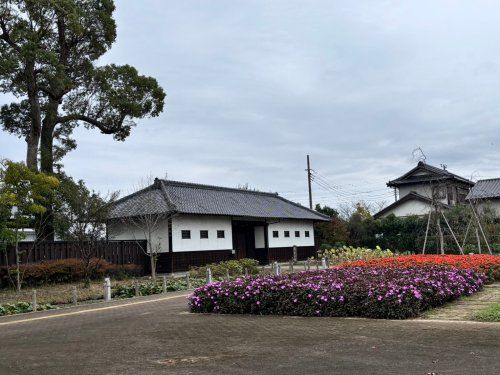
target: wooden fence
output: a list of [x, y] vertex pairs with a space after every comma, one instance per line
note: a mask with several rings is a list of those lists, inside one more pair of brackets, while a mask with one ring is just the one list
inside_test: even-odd
[[[104, 259], [108, 262], [121, 265], [130, 264], [136, 264], [142, 267], [143, 271], [147, 270], [147, 258], [142, 249], [146, 247], [146, 241], [107, 241], [99, 244], [97, 248], [95, 256]], [[35, 263], [44, 261], [74, 258], [80, 258], [80, 252], [76, 243], [60, 241], [61, 242], [41, 242], [37, 243], [31, 242], [21, 242], [19, 245], [22, 263]], [[13, 246], [8, 246], [5, 253], [0, 252], [0, 266], [15, 265], [15, 250]]]

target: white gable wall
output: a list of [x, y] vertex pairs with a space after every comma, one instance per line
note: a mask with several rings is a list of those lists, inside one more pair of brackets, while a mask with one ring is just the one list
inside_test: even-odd
[[428, 203], [416, 200], [410, 200], [403, 203], [383, 214], [381, 217], [385, 217], [391, 214], [393, 214], [398, 217], [401, 217], [415, 215], [426, 215], [430, 211], [431, 207]]
[[[232, 223], [230, 217], [184, 215], [172, 217], [172, 246], [174, 252], [187, 251], [222, 250], [230, 250], [233, 248], [232, 235]], [[182, 230], [191, 230], [191, 239], [182, 239]], [[208, 239], [200, 239], [200, 230], [208, 230]], [[225, 238], [217, 239], [217, 230], [224, 230], [225, 234]]]
[[[119, 240], [123, 241], [130, 240], [145, 240], [146, 238], [143, 230], [132, 224], [124, 223], [120, 221], [107, 222], [107, 235], [109, 240]], [[164, 220], [158, 225], [158, 230], [153, 233], [153, 237], [154, 243], [160, 245], [160, 252], [169, 252], [168, 220]]]
[[[279, 222], [270, 223], [268, 227], [268, 239], [270, 248], [274, 248], [298, 246], [315, 246], [313, 224], [311, 221], [304, 221], [284, 220]], [[255, 248], [264, 248], [264, 227], [255, 227]], [[286, 238], [284, 234], [285, 230], [290, 232], [290, 237]], [[278, 238], [273, 237], [273, 231], [278, 231]], [[299, 231], [301, 237], [295, 237], [295, 231]], [[309, 237], [305, 237], [305, 231], [309, 231]]]

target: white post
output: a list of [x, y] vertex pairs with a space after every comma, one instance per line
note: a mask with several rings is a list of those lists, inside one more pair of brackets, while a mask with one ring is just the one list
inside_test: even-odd
[[163, 283], [162, 287], [163, 293], [167, 293], [167, 279], [165, 275], [163, 275]]
[[297, 262], [298, 258], [297, 250], [297, 246], [295, 244], [293, 247], [293, 262]]
[[226, 269], [226, 280], [229, 281], [230, 279], [229, 271], [230, 270]]
[[246, 268], [245, 267], [244, 272], [245, 277], [248, 277], [248, 269]]
[[73, 305], [77, 306], [78, 300], [77, 290], [76, 286], [73, 286], [72, 289], [72, 299]]
[[136, 280], [134, 282], [135, 297], [137, 297], [141, 294], [140, 293], [139, 285]]
[[321, 259], [322, 269], [327, 269], [327, 267], [326, 258], [324, 257]]
[[206, 271], [206, 283], [208, 284], [212, 283], [212, 272], [210, 268], [208, 267]]
[[37, 292], [38, 291], [34, 290], [32, 292], [32, 306], [33, 312], [36, 312], [37, 310]]
[[289, 265], [289, 271], [292, 272], [293, 270], [293, 260], [290, 260]]
[[104, 291], [104, 301], [107, 302], [111, 301], [111, 282], [109, 277], [106, 277], [104, 280], [104, 285], [103, 283]]
[[190, 290], [191, 288], [190, 276], [188, 272], [186, 275], [186, 280], [187, 290]]
[[280, 274], [280, 268], [278, 262], [276, 262], [278, 261], [274, 262], [274, 274], [277, 276], [281, 275]]

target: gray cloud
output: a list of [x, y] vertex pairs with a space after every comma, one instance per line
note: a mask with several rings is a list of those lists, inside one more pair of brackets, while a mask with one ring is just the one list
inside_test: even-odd
[[[338, 195], [315, 186], [316, 201], [334, 205], [359, 198], [374, 201], [391, 200], [392, 194], [383, 183], [412, 167], [411, 152], [420, 145], [434, 165], [447, 164], [449, 170], [468, 177], [474, 173], [476, 177], [500, 176], [500, 25], [497, 21], [500, 5], [490, 2], [398, 2], [388, 1], [342, 2], [320, 1], [305, 2], [283, 1], [198, 1], [168, 2], [157, 0], [135, 2], [117, 1], [118, 40], [113, 49], [102, 59], [102, 63], [127, 63], [158, 79], [168, 94], [165, 111], [159, 118], [141, 121], [124, 144], [81, 128], [76, 131], [79, 147], [63, 161], [69, 174], [86, 180], [90, 186], [101, 191], [116, 190], [127, 192], [145, 175], [168, 176], [173, 179], [231, 186], [246, 183], [263, 190], [277, 191], [294, 200], [306, 203], [305, 154], [311, 154], [314, 168], [333, 184], [343, 186]], [[20, 160], [24, 158], [24, 143], [4, 133], [0, 137], [0, 156]]]

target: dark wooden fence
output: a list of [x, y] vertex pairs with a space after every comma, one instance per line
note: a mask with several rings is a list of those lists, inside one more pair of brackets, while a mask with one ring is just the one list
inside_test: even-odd
[[[19, 244], [19, 248], [21, 255], [22, 264], [31, 263], [35, 263], [44, 261], [65, 259], [72, 258], [80, 258], [80, 252], [76, 243], [72, 242], [41, 242], [37, 243], [29, 242], [23, 242]], [[145, 271], [147, 264], [147, 257], [142, 250], [146, 245], [146, 241], [107, 241], [99, 244], [96, 250], [95, 256], [104, 259], [108, 262], [121, 265], [130, 264], [136, 264], [141, 266]], [[15, 250], [13, 246], [9, 246], [5, 253], [0, 254], [0, 266], [15, 265]]]

